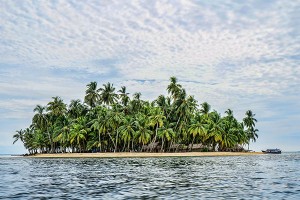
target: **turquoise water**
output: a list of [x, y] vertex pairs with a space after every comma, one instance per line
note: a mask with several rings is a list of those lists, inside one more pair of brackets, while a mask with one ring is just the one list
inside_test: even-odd
[[300, 199], [300, 153], [284, 153], [280, 155], [269, 155], [225, 157], [146, 158], [109, 158], [103, 159], [99, 158], [55, 159], [8, 157], [0, 157], [0, 199], [100, 199], [215, 199]]

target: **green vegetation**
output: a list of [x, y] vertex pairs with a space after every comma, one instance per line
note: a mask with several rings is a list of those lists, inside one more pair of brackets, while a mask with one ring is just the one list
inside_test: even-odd
[[206, 101], [199, 106], [193, 96], [187, 95], [185, 89], [178, 83], [176, 77], [171, 77], [167, 89], [169, 96], [160, 95], [157, 99], [152, 102], [141, 100], [141, 93], [135, 93], [131, 99], [124, 85], [117, 93], [112, 83], [104, 84], [102, 88], [97, 88], [97, 82], [88, 83], [83, 103], [79, 100], [72, 100], [68, 106], [63, 101], [60, 97], [55, 97], [44, 107], [38, 104], [34, 109], [35, 114], [29, 128], [17, 131], [14, 136], [15, 142], [19, 140], [23, 142], [26, 149], [31, 153], [85, 152], [118, 152], [137, 151], [160, 152], [191, 151], [198, 145], [198, 150], [207, 151], [241, 151], [245, 145], [249, 145], [250, 141], [256, 141], [258, 131], [255, 127], [256, 120], [251, 110], [247, 111], [241, 123], [234, 116], [232, 110], [228, 109], [223, 117], [215, 110], [211, 111], [211, 107]]

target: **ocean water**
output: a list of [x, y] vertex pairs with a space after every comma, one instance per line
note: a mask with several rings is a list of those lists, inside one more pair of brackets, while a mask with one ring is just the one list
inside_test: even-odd
[[58, 158], [54, 159], [11, 157], [4, 156], [0, 157], [0, 199], [126, 199], [295, 199], [300, 200], [300, 153], [284, 153], [280, 155], [268, 155], [225, 157], [181, 157], [159, 158], [88, 158], [64, 159]]

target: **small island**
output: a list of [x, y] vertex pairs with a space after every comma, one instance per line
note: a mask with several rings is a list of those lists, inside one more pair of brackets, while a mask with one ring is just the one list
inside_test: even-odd
[[[142, 100], [141, 93], [134, 93], [131, 98], [124, 85], [117, 92], [112, 83], [103, 84], [101, 88], [97, 88], [97, 82], [92, 82], [87, 85], [83, 102], [79, 99], [71, 101], [68, 106], [59, 96], [55, 97], [45, 106], [37, 105], [34, 109], [34, 114], [31, 125], [27, 128], [16, 131], [14, 143], [18, 140], [22, 141], [29, 154], [38, 157], [143, 157], [172, 156], [217, 156], [240, 155], [256, 155], [261, 153], [252, 153], [248, 151], [250, 141], [255, 142], [258, 136], [257, 132], [255, 114], [250, 110], [246, 111], [244, 118], [240, 122], [235, 118], [231, 109], [226, 110], [224, 117], [206, 102], [199, 104], [193, 96], [187, 94], [185, 89], [178, 83], [176, 77], [171, 77], [167, 90], [168, 96], [160, 95], [153, 101]], [[248, 150], [243, 149], [248, 145]]]

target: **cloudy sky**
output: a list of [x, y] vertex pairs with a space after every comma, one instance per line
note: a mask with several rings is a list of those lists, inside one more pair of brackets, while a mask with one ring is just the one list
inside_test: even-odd
[[117, 88], [125, 84], [131, 93], [141, 91], [144, 99], [153, 100], [158, 94], [166, 94], [165, 89], [171, 76], [176, 76], [189, 93], [194, 95], [200, 103], [207, 101], [217, 110], [222, 113], [228, 108], [233, 109], [236, 117], [241, 120], [246, 110], [252, 109], [258, 119], [259, 139], [255, 144], [251, 144], [251, 148], [258, 151], [265, 148], [281, 148], [286, 151], [300, 150], [300, 1], [224, 1], [162, 0], [156, 1], [152, 0], [142, 1], [127, 0], [117, 1], [107, 0], [67, 1], [36, 1], [0, 0], [0, 153], [21, 153], [26, 152], [20, 143], [12, 144], [15, 131], [30, 125], [35, 104], [45, 105], [54, 96], [61, 96], [66, 103], [75, 98], [83, 99], [86, 84], [92, 81], [97, 81], [99, 85], [111, 81]]

